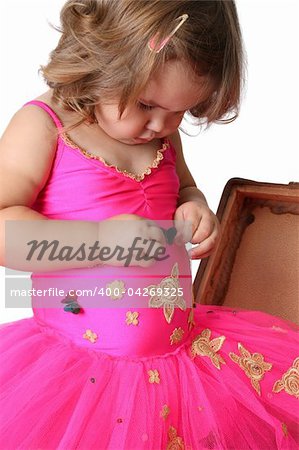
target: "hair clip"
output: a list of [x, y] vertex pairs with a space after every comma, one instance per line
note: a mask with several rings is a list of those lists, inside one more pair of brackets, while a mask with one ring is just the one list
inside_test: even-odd
[[159, 44], [158, 37], [159, 33], [157, 33], [153, 38], [152, 37], [148, 43], [148, 46], [150, 50], [156, 53], [159, 53], [165, 46], [169, 41], [171, 38], [189, 17], [188, 14], [184, 14], [180, 16], [174, 21], [179, 21], [179, 22], [170, 34], [163, 40]]

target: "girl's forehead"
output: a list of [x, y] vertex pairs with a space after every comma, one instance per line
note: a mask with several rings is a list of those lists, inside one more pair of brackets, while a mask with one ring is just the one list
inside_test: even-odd
[[208, 80], [206, 76], [196, 76], [186, 64], [178, 61], [168, 61], [165, 65], [162, 70], [155, 74], [141, 94], [141, 99], [154, 106], [159, 106], [166, 110], [173, 111], [183, 111], [188, 110], [200, 103], [206, 101], [213, 92], [212, 83]]

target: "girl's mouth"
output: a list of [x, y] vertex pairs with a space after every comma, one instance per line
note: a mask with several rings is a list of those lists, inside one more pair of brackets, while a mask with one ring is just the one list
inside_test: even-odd
[[144, 139], [142, 138], [135, 138], [134, 141], [136, 144], [141, 143], [145, 143], [150, 142], [153, 138]]

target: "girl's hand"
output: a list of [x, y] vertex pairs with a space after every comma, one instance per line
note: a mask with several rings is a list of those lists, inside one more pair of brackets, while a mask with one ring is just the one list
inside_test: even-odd
[[[104, 264], [115, 266], [126, 266], [124, 265], [147, 267], [153, 264], [159, 252], [159, 248], [166, 246], [166, 241], [163, 232], [155, 223], [155, 222], [133, 214], [121, 214], [112, 217], [99, 223], [99, 240], [101, 247], [109, 247], [111, 255], [115, 253], [111, 258], [107, 258], [107, 260]], [[122, 259], [118, 258], [119, 252], [113, 252], [118, 246], [124, 249], [123, 255], [132, 255], [126, 259]], [[151, 241], [155, 241], [152, 246], [147, 258], [143, 258], [147, 253]], [[129, 249], [133, 247], [136, 249], [130, 252]]]
[[218, 237], [220, 225], [218, 220], [214, 213], [209, 208], [207, 204], [203, 201], [197, 200], [199, 201], [188, 201], [180, 205], [176, 210], [174, 218], [176, 228], [178, 232], [176, 238], [176, 242], [190, 242], [193, 244], [200, 244], [189, 251], [189, 256], [193, 259], [201, 259], [210, 255], [213, 251]]

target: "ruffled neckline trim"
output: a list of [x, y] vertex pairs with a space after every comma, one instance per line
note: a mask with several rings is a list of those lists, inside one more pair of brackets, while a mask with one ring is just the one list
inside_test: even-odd
[[157, 168], [164, 157], [163, 152], [169, 148], [170, 148], [170, 141], [166, 138], [163, 139], [162, 148], [158, 149], [156, 153], [156, 156], [151, 165], [146, 168], [142, 173], [138, 174], [133, 173], [126, 170], [121, 170], [115, 165], [107, 163], [103, 157], [96, 155], [80, 147], [73, 142], [67, 133], [60, 133], [60, 136], [63, 142], [69, 147], [78, 151], [85, 157], [88, 159], [92, 159], [100, 161], [103, 165], [117, 172], [138, 182], [142, 181], [148, 175], [152, 174], [152, 169]]

